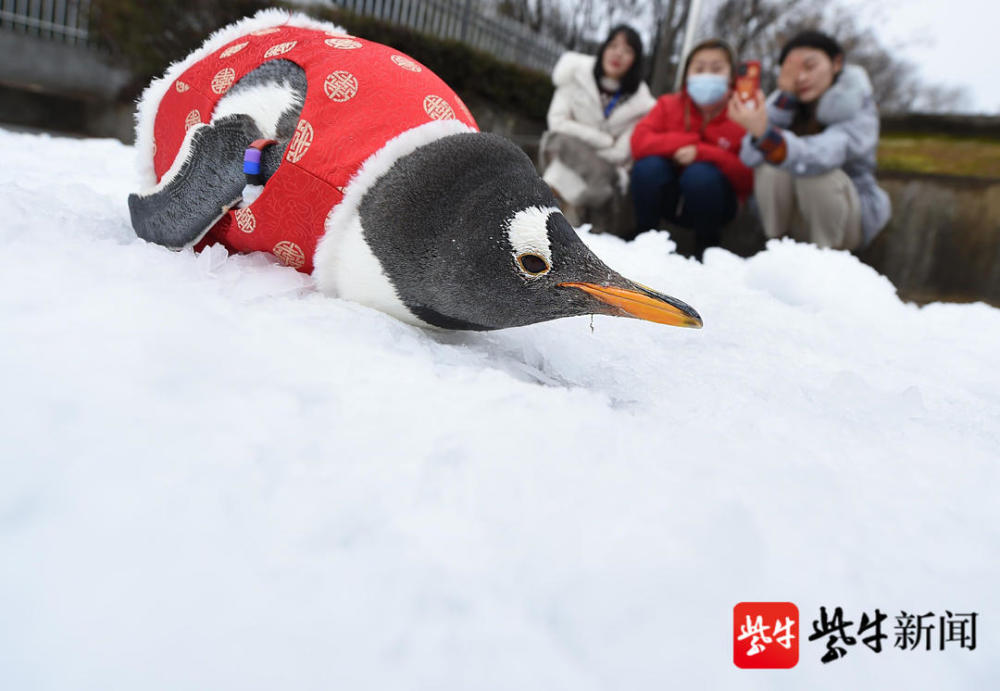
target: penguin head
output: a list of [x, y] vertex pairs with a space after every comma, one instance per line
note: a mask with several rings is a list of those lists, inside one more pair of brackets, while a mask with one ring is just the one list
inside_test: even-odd
[[702, 322], [696, 311], [682, 302], [624, 278], [610, 268], [588, 249], [558, 208], [549, 188], [539, 177], [530, 159], [517, 147], [501, 136], [473, 132], [449, 135], [422, 146], [399, 158], [365, 193], [357, 210], [365, 241], [406, 308], [421, 321], [440, 328], [488, 330], [519, 326], [564, 317], [593, 314], [633, 317], [670, 325], [700, 328]]

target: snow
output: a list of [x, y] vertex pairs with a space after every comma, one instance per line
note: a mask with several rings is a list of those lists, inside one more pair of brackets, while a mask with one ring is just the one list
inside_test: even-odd
[[[227, 256], [224, 250], [173, 253], [137, 240], [130, 230], [125, 196], [136, 187], [131, 148], [106, 140], [74, 140], [0, 131], [0, 365], [0, 675], [4, 689], [617, 689], [990, 688], [1000, 677], [995, 617], [1000, 605], [1000, 503], [996, 502], [1000, 435], [1000, 311], [982, 304], [915, 306], [899, 302], [889, 282], [848, 254], [780, 241], [749, 260], [711, 249], [702, 265], [675, 255], [667, 233], [646, 234], [630, 245], [603, 235], [584, 238], [611, 267], [695, 306], [706, 322], [701, 332], [611, 317], [575, 318], [493, 333], [432, 333], [352, 303], [320, 296], [306, 278], [263, 255]], [[821, 606], [843, 606], [848, 620], [877, 607], [888, 613], [886, 650], [877, 655], [858, 643], [844, 659], [821, 665], [824, 641], [802, 641], [800, 662], [792, 670], [740, 670], [732, 664], [732, 607], [753, 600], [795, 601], [807, 636]], [[977, 650], [893, 650], [892, 617], [901, 610], [979, 612]]]

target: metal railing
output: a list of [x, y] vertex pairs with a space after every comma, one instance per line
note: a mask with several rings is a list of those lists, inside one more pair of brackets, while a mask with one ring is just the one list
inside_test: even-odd
[[485, 15], [472, 0], [328, 0], [330, 4], [352, 12], [402, 26], [440, 38], [455, 40], [492, 55], [501, 60], [547, 72], [551, 70], [558, 58], [566, 49], [555, 41], [535, 33], [526, 26], [506, 17]]
[[[326, 0], [328, 4], [359, 14], [441, 38], [458, 41], [502, 60], [530, 68], [549, 72], [565, 48], [553, 40], [535, 33], [527, 27], [507, 17], [484, 14], [473, 0]], [[91, 0], [0, 0], [0, 28], [67, 44], [90, 45], [93, 37], [89, 30]]]
[[49, 40], [75, 45], [85, 45], [89, 44], [90, 0], [0, 0], [0, 29], [13, 31]]

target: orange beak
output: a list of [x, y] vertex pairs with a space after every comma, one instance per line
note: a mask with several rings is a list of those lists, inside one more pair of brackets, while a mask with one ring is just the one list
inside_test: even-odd
[[701, 328], [703, 324], [699, 314], [685, 303], [637, 284], [635, 290], [611, 286], [603, 286], [591, 283], [565, 282], [558, 286], [576, 288], [587, 293], [603, 303], [617, 308], [621, 312], [616, 316], [626, 316], [668, 325], [693, 328]]

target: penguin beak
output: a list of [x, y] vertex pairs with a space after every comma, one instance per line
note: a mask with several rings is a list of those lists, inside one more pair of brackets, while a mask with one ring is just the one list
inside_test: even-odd
[[601, 302], [618, 309], [617, 316], [630, 317], [668, 325], [693, 328], [701, 328], [703, 324], [699, 314], [690, 306], [679, 300], [657, 292], [642, 285], [629, 282], [635, 288], [626, 288], [614, 286], [604, 286], [591, 283], [573, 282], [563, 282], [557, 286], [574, 288], [584, 291]]

